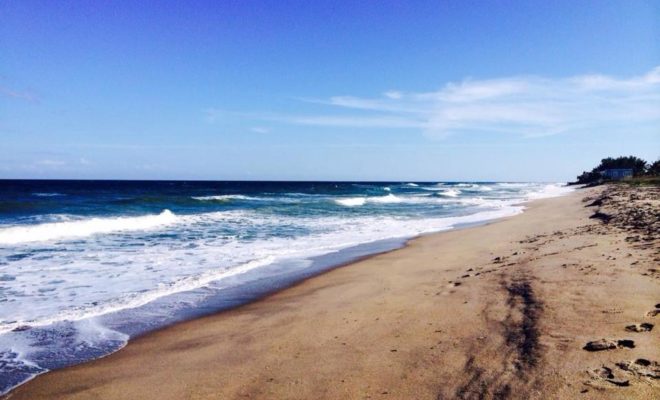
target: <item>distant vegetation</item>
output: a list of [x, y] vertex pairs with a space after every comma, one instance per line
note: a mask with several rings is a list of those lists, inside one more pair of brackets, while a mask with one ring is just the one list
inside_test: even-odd
[[660, 179], [660, 159], [650, 164], [640, 158], [632, 156], [614, 158], [610, 157], [602, 159], [600, 164], [590, 171], [586, 171], [577, 177], [577, 181], [573, 184], [596, 184], [604, 182], [604, 178], [601, 172], [608, 169], [632, 169], [633, 173], [633, 181], [636, 183], [657, 183]]

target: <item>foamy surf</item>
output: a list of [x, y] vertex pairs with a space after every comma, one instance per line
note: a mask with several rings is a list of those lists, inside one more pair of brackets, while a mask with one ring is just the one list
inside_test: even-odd
[[203, 201], [223, 201], [242, 200], [246, 200], [251, 201], [260, 200], [259, 198], [255, 197], [236, 194], [230, 195], [220, 195], [198, 196], [192, 196], [191, 198], [196, 200]]
[[77, 238], [98, 234], [117, 232], [155, 229], [175, 223], [178, 219], [171, 211], [165, 210], [157, 215], [149, 215], [136, 217], [94, 218], [75, 221], [48, 223], [26, 226], [17, 226], [0, 229], [0, 245], [9, 245], [43, 241]]
[[343, 206], [350, 207], [362, 206], [362, 205], [366, 204], [367, 199], [364, 197], [357, 197], [355, 198], [335, 199], [334, 201], [338, 204]]
[[200, 288], [212, 282], [220, 281], [227, 278], [246, 273], [252, 270], [274, 262], [275, 257], [268, 256], [263, 258], [250, 261], [228, 270], [212, 270], [204, 272], [199, 275], [186, 277], [174, 282], [159, 285], [153, 290], [141, 292], [126, 296], [101, 304], [92, 304], [86, 307], [80, 307], [59, 312], [47, 318], [29, 319], [21, 319], [8, 323], [0, 320], [0, 334], [15, 330], [21, 327], [33, 327], [45, 326], [64, 321], [78, 321], [115, 312], [139, 307], [163, 297], [186, 291]]
[[547, 184], [540, 190], [532, 191], [527, 194], [527, 198], [531, 200], [536, 199], [549, 198], [561, 196], [565, 195], [573, 191], [574, 188], [567, 186], [559, 184]]
[[403, 199], [393, 194], [389, 194], [385, 196], [380, 196], [368, 198], [367, 199], [368, 202], [377, 203], [400, 203], [404, 201]]
[[406, 201], [406, 199], [391, 194], [383, 196], [363, 197], [342, 198], [333, 200], [335, 203], [343, 206], [350, 207], [362, 206], [367, 203], [378, 204], [382, 204], [401, 203]]
[[32, 193], [33, 196], [40, 197], [52, 197], [65, 196], [65, 194], [59, 193], [38, 192], [37, 192], [36, 193]]
[[437, 193], [440, 195], [446, 196], [449, 197], [456, 197], [460, 195], [461, 191], [457, 189], [445, 189], [444, 191]]

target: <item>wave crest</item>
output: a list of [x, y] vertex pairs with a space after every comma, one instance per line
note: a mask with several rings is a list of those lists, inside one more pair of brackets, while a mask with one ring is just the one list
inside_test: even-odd
[[54, 192], [35, 192], [37, 193], [32, 193], [33, 196], [40, 197], [50, 197], [65, 196], [65, 194]]
[[444, 191], [437, 194], [440, 195], [450, 197], [456, 197], [460, 195], [461, 191], [457, 189], [447, 189]]
[[335, 198], [334, 202], [340, 205], [350, 207], [361, 206], [367, 203], [385, 204], [396, 203], [401, 203], [405, 201], [405, 200], [391, 193], [385, 196], [363, 197], [356, 197], [336, 199]]
[[220, 195], [198, 196], [191, 197], [196, 200], [203, 201], [211, 201], [226, 202], [234, 200], [261, 200], [258, 198], [249, 196], [234, 194], [228, 195]]
[[178, 217], [167, 209], [156, 215], [149, 215], [134, 217], [100, 218], [95, 218], [72, 221], [46, 223], [27, 226], [18, 226], [0, 229], [0, 244], [18, 244], [32, 242], [55, 240], [68, 238], [85, 237], [101, 233], [105, 233], [153, 229], [175, 223]]
[[356, 197], [352, 198], [348, 198], [338, 199], [333, 200], [338, 204], [344, 206], [350, 207], [361, 206], [365, 204], [366, 202], [366, 198], [364, 197]]

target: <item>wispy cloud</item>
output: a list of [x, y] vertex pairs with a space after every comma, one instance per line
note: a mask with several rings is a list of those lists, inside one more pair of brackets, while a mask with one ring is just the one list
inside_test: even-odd
[[[377, 97], [336, 96], [325, 99], [302, 99], [306, 102], [327, 106], [327, 112], [314, 115], [244, 114], [245, 118], [257, 119], [299, 125], [356, 128], [405, 128], [418, 130], [431, 137], [445, 137], [452, 134], [483, 132], [500, 132], [529, 137], [545, 136], [572, 131], [582, 131], [613, 124], [660, 123], [660, 66], [640, 76], [621, 78], [602, 75], [584, 75], [558, 79], [534, 76], [517, 76], [483, 80], [467, 79], [460, 82], [448, 82], [440, 90], [428, 92], [410, 92], [390, 90]], [[209, 118], [215, 120], [219, 112], [211, 112]]]
[[30, 92], [26, 91], [22, 91], [14, 90], [4, 86], [0, 86], [0, 94], [11, 98], [23, 100], [31, 102], [39, 102], [39, 98], [34, 94]]
[[62, 160], [50, 159], [44, 159], [42, 160], [37, 160], [35, 164], [46, 167], [61, 167], [67, 165], [67, 162]]

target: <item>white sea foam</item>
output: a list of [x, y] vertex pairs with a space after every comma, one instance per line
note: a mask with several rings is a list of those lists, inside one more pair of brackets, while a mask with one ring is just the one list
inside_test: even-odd
[[46, 223], [26, 226], [16, 226], [0, 229], [0, 245], [7, 245], [72, 238], [84, 237], [96, 234], [153, 229], [172, 224], [177, 221], [177, 216], [168, 210], [156, 215], [149, 215], [134, 217], [100, 218], [92, 218], [73, 221]]
[[367, 201], [373, 203], [379, 203], [383, 204], [394, 203], [400, 203], [404, 201], [403, 199], [393, 194], [389, 194], [385, 196], [369, 197], [368, 196]]
[[472, 183], [460, 183], [453, 186], [457, 187], [465, 189], [463, 190], [472, 191], [492, 191], [493, 189], [489, 186], [484, 184]]
[[201, 201], [223, 201], [242, 200], [246, 200], [250, 201], [261, 200], [261, 198], [249, 196], [234, 194], [228, 195], [220, 195], [198, 196], [192, 196], [193, 199]]
[[348, 207], [363, 206], [366, 202], [366, 197], [352, 197], [350, 198], [346, 198], [336, 199], [334, 200], [337, 204]]
[[460, 191], [450, 189], [448, 193], [438, 193], [436, 194], [444, 197], [437, 197], [431, 194], [399, 195], [389, 194], [385, 196], [337, 198], [333, 200], [336, 204], [348, 207], [352, 207], [363, 206], [367, 204], [394, 204], [445, 205], [449, 204], [460, 205], [489, 205], [498, 206], [501, 200], [497, 199], [484, 199], [480, 197], [466, 197], [464, 198], [458, 197]]
[[457, 189], [447, 189], [437, 194], [449, 197], [456, 197], [460, 195], [461, 191]]
[[547, 184], [538, 190], [528, 193], [527, 196], [528, 199], [536, 199], [556, 197], [564, 195], [571, 192], [575, 189], [564, 184], [556, 183], [554, 184]]
[[235, 201], [254, 202], [265, 202], [288, 203], [299, 203], [304, 200], [314, 199], [320, 197], [320, 196], [314, 194], [294, 193], [278, 194], [272, 193], [265, 196], [250, 196], [237, 194], [223, 195], [195, 196], [191, 196], [192, 199], [204, 202], [210, 202], [227, 203]]
[[505, 182], [501, 182], [496, 184], [497, 186], [507, 188], [517, 188], [526, 187], [530, 185], [529, 183], [525, 183]]
[[253, 260], [234, 266], [230, 269], [208, 270], [196, 275], [186, 276], [174, 281], [160, 283], [154, 288], [145, 291], [131, 292], [108, 301], [91, 305], [66, 308], [50, 315], [23, 319], [11, 322], [0, 321], [0, 333], [8, 332], [18, 327], [28, 325], [33, 326], [43, 326], [63, 321], [78, 321], [118, 311], [139, 307], [165, 296], [195, 289], [208, 285], [209, 283], [245, 273], [257, 268], [270, 264], [276, 259], [272, 256], [268, 256]]
[[413, 187], [418, 187], [419, 185], [415, 183], [407, 183], [406, 186]]
[[396, 196], [390, 193], [390, 194], [383, 196], [361, 197], [355, 197], [334, 199], [334, 202], [340, 205], [349, 207], [362, 206], [367, 203], [378, 204], [382, 204], [399, 203], [406, 202], [406, 199]]
[[54, 193], [46, 192], [39, 192], [35, 193], [32, 193], [33, 196], [40, 197], [50, 197], [65, 196], [65, 194], [53, 192]]
[[[183, 237], [172, 241], [160, 239], [145, 247], [129, 250], [122, 246], [108, 247], [100, 236], [92, 242], [81, 245], [85, 253], [58, 252], [45, 259], [26, 259], [13, 262], [5, 270], [19, 278], [4, 283], [9, 291], [21, 294], [22, 302], [12, 304], [0, 303], [0, 315], [12, 316], [11, 320], [0, 320], [0, 332], [6, 332], [22, 325], [40, 326], [66, 320], [75, 321], [143, 305], [167, 295], [197, 288], [254, 270], [279, 260], [312, 257], [370, 241], [412, 236], [451, 228], [455, 224], [479, 221], [514, 214], [520, 211], [521, 207], [504, 207], [500, 209], [458, 217], [415, 219], [388, 217], [326, 217], [310, 219], [281, 216], [262, 216], [249, 212], [227, 213], [209, 213], [189, 218], [178, 225], [181, 232], [196, 232], [218, 223], [231, 224], [254, 224], [256, 229], [265, 230], [269, 226], [297, 226], [307, 229], [315, 228], [318, 232], [308, 235], [302, 240], [284, 237], [263, 239], [247, 242], [219, 236], [187, 240]], [[34, 269], [44, 271], [37, 275], [24, 273]]]

